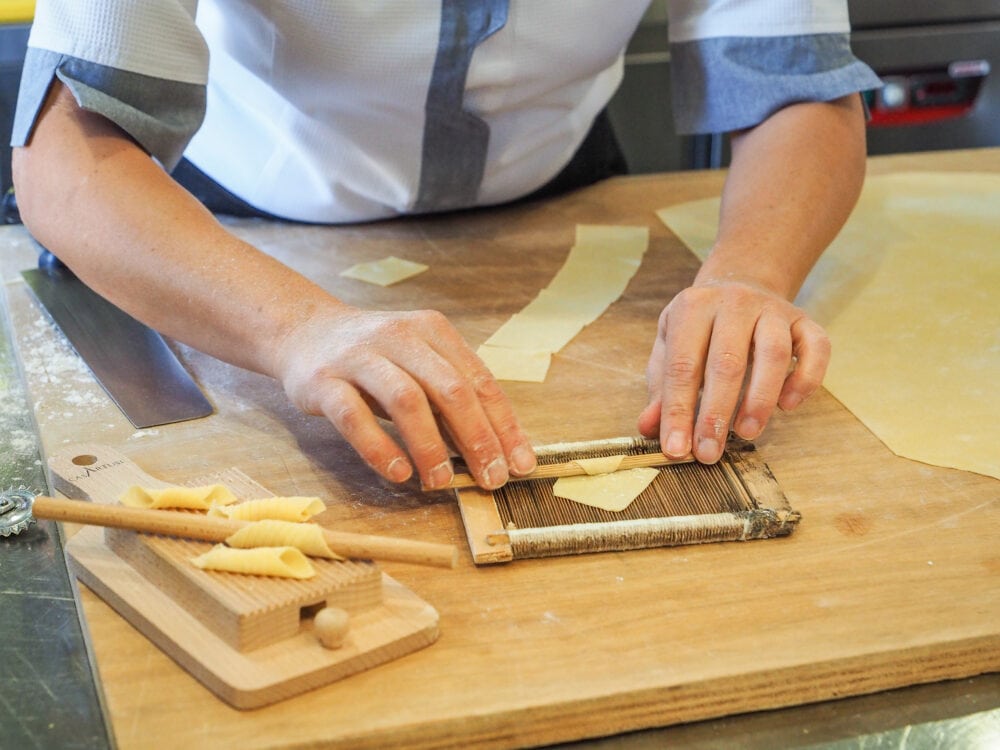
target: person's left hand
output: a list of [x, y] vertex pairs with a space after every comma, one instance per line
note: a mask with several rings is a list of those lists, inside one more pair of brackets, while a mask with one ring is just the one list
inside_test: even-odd
[[662, 312], [647, 369], [648, 403], [639, 418], [638, 429], [646, 437], [659, 437], [663, 452], [674, 458], [690, 454], [703, 463], [714, 463], [721, 457], [730, 428], [743, 439], [755, 439], [765, 427], [776, 406], [788, 411], [796, 407], [819, 387], [830, 358], [830, 342], [822, 328], [799, 309], [778, 294], [746, 280], [706, 280], [680, 292]]

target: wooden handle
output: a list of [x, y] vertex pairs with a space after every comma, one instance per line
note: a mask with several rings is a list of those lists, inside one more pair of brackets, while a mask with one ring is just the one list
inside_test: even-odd
[[[155, 510], [38, 496], [33, 502], [32, 513], [38, 518], [120, 528], [155, 534], [214, 542], [221, 542], [251, 522], [164, 510]], [[331, 550], [346, 558], [394, 561], [448, 568], [454, 568], [457, 563], [457, 549], [452, 545], [415, 541], [388, 537], [340, 532], [323, 529], [323, 534]]]
[[[655, 452], [633, 455], [625, 455], [617, 469], [618, 471], [635, 468], [661, 466], [694, 462], [695, 458], [691, 455], [680, 458], [671, 458], [662, 453]], [[510, 476], [510, 481], [519, 481], [536, 480], [583, 475], [587, 472], [573, 460], [569, 462], [539, 465], [533, 473], [522, 476]], [[448, 487], [457, 489], [477, 486], [477, 482], [471, 475], [459, 473], [454, 476]]]

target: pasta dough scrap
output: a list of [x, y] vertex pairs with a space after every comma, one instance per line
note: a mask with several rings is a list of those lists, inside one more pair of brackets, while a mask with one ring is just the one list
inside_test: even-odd
[[157, 489], [144, 488], [136, 485], [131, 486], [120, 498], [121, 504], [131, 507], [151, 509], [182, 509], [207, 510], [213, 506], [224, 506], [237, 502], [237, 497], [224, 485], [217, 484], [197, 487], [183, 487], [179, 486]]
[[603, 474], [565, 477], [558, 479], [553, 486], [553, 491], [556, 496], [608, 511], [619, 512], [628, 507], [638, 495], [646, 489], [659, 473], [658, 469], [641, 467]]
[[278, 547], [257, 547], [249, 549], [235, 549], [219, 543], [207, 552], [192, 559], [192, 563], [200, 569], [207, 570], [299, 579], [307, 579], [315, 576], [315, 570], [310, 562], [300, 550], [290, 546]]
[[511, 349], [483, 344], [478, 348], [477, 353], [495, 377], [502, 380], [543, 383], [551, 361], [551, 354], [547, 351]]
[[411, 277], [428, 270], [427, 265], [403, 259], [393, 256], [389, 256], [380, 260], [357, 264], [341, 272], [341, 276], [359, 280], [385, 287]]
[[584, 249], [593, 248], [599, 253], [604, 253], [609, 245], [613, 245], [618, 248], [624, 253], [633, 257], [641, 257], [645, 251], [648, 240], [648, 228], [639, 226], [603, 225], [591, 224], [578, 224], [576, 228], [575, 247]]
[[624, 291], [639, 267], [648, 245], [648, 227], [637, 226], [596, 225], [576, 225], [576, 240], [563, 265], [546, 288], [521, 310], [509, 319], [476, 351], [498, 379], [528, 382], [544, 382], [550, 362], [541, 355], [557, 353], [588, 325], [598, 318]]
[[323, 535], [321, 527], [313, 523], [301, 523], [279, 520], [261, 520], [248, 524], [227, 538], [226, 542], [230, 547], [239, 548], [274, 547], [294, 547], [306, 555], [338, 560], [344, 559], [329, 548]]
[[256, 521], [267, 519], [300, 522], [306, 521], [325, 510], [325, 505], [318, 497], [308, 497], [290, 496], [288, 497], [264, 497], [230, 505], [214, 506], [209, 510], [209, 515], [237, 520]]

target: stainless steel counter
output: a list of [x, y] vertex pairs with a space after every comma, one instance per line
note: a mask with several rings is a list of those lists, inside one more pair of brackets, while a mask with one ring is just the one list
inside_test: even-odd
[[[58, 524], [42, 520], [16, 536], [0, 537], [0, 748], [104, 748], [112, 746], [83, 626], [79, 616], [75, 585], [70, 577], [63, 554], [62, 536]], [[24, 487], [39, 492], [48, 492], [32, 415], [15, 360], [6, 316], [0, 312], [0, 485], [3, 489]]]

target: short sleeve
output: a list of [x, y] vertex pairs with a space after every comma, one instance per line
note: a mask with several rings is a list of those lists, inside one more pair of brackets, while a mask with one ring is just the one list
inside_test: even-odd
[[881, 87], [879, 76], [854, 56], [850, 48], [847, 8], [845, 0], [676, 0], [670, 6], [671, 73], [676, 125], [679, 133], [703, 133], [724, 132], [752, 127], [787, 105], [807, 101], [828, 101], [856, 92]]
[[12, 146], [25, 145], [30, 139], [39, 111], [53, 79], [57, 78], [70, 90], [81, 107], [111, 119], [168, 169], [175, 165], [204, 118], [208, 67], [208, 49], [194, 21], [196, 3], [192, 0], [153, 0], [141, 3], [125, 3], [112, 0], [38, 0], [23, 69], [12, 135]]

